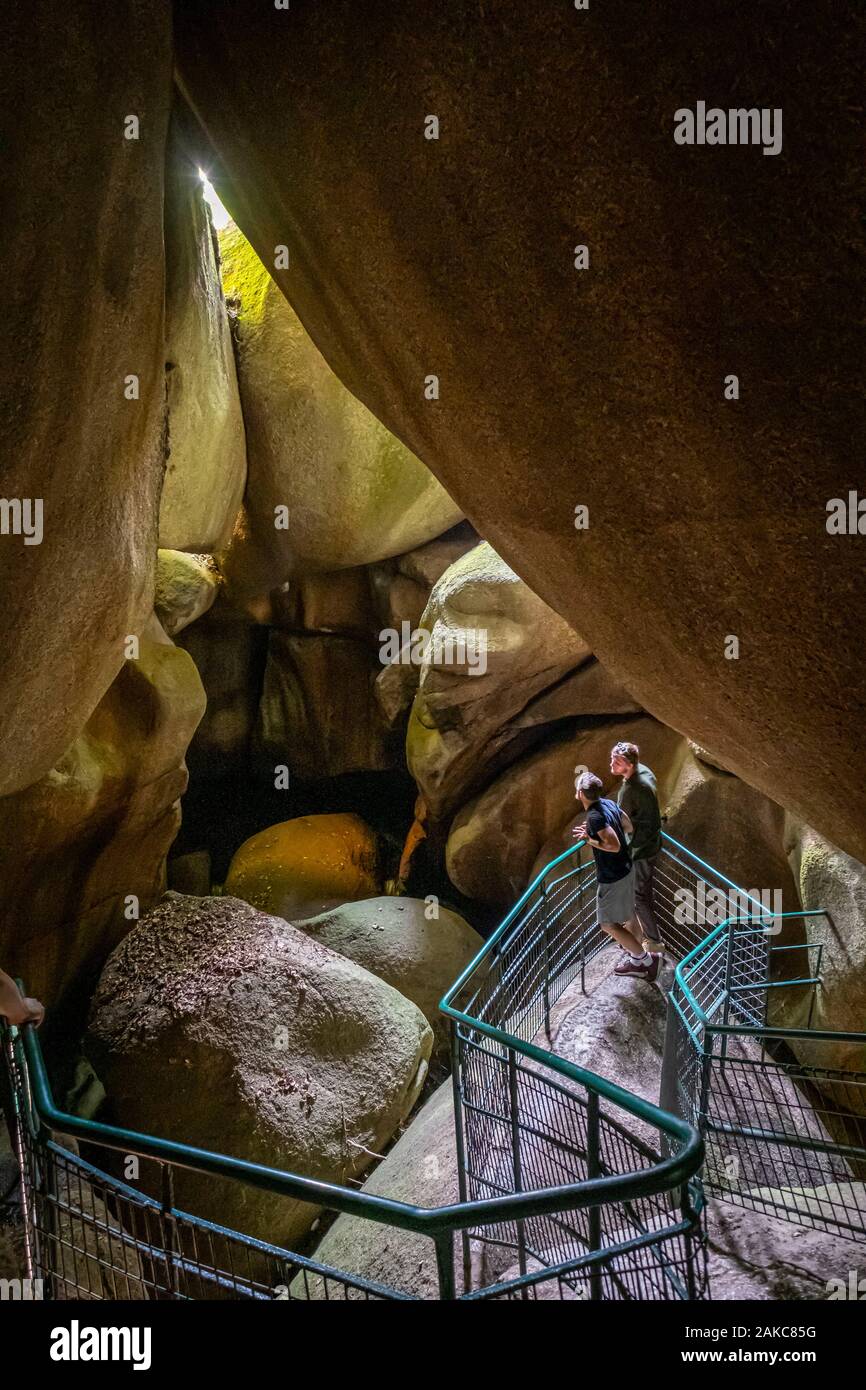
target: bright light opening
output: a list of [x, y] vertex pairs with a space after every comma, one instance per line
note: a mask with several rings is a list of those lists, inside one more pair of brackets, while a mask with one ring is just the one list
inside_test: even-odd
[[220, 199], [204, 170], [199, 168], [198, 173], [203, 186], [203, 197], [210, 207], [214, 226], [218, 230], [225, 228], [232, 220], [229, 213]]

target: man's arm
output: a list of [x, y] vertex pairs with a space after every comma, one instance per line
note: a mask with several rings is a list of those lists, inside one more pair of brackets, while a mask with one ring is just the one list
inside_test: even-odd
[[599, 843], [593, 837], [595, 828], [600, 822], [603, 826], [603, 821], [595, 808], [591, 807], [588, 812], [586, 820], [574, 826], [571, 833], [575, 839], [585, 839], [591, 846]]
[[19, 1026], [31, 1021], [38, 1027], [44, 1019], [44, 1007], [37, 999], [23, 996], [12, 978], [0, 969], [0, 1015], [6, 1017], [8, 1023]]
[[604, 825], [599, 831], [597, 839], [589, 838], [589, 843], [595, 847], [605, 852], [618, 853], [622, 848], [619, 840], [615, 832], [610, 826]]

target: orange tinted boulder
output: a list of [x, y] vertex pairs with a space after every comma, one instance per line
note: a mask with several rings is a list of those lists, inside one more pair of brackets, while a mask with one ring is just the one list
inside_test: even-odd
[[377, 895], [381, 891], [376, 835], [360, 818], [350, 813], [299, 817], [267, 828], [240, 845], [231, 862], [223, 890], [263, 911], [291, 920], [311, 916], [343, 903]]

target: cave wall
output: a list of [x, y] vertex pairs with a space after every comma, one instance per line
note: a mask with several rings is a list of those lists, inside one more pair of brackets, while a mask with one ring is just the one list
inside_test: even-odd
[[180, 798], [187, 787], [186, 749], [205, 708], [205, 693], [193, 660], [169, 640], [153, 616], [139, 636], [139, 656], [125, 664], [83, 728], [51, 770], [30, 787], [0, 800], [0, 962], [8, 974], [20, 975], [29, 991], [54, 1008], [94, 982], [109, 952], [160, 897], [166, 886], [165, 858], [180, 825]]
[[[863, 591], [858, 537], [826, 533], [825, 502], [856, 485], [861, 433], [854, 411], [856, 302], [848, 284], [854, 260], [856, 81], [863, 17], [849, 4], [777, 5], [772, 15], [651, 4], [639, 30], [621, 2], [586, 14], [516, 4], [362, 7], [357, 0], [275, 7], [184, 0], [172, 21], [180, 84], [207, 137], [180, 122], [167, 230], [178, 276], [168, 284], [180, 351], [164, 321], [163, 187], [173, 59], [169, 4], [43, 5], [38, 22], [16, 13], [5, 30], [10, 76], [1, 101], [10, 191], [3, 413], [6, 497], [44, 501], [42, 544], [4, 535], [0, 544], [0, 791], [10, 825], [4, 949], [42, 940], [45, 991], [58, 990], [117, 933], [121, 888], [156, 893], [176, 824], [185, 749], [200, 712], [200, 687], [192, 679], [160, 774], [91, 775], [92, 721], [146, 722], [164, 696], [135, 696], [123, 644], [151, 615], [162, 478], [182, 471], [216, 513], [168, 535], [180, 548], [213, 548], [226, 540], [244, 476], [243, 435], [210, 224], [184, 184], [200, 157], [266, 266], [285, 244], [290, 266], [273, 270], [294, 339], [304, 331], [353, 394], [417, 456], [422, 536], [434, 536], [462, 510], [625, 688], [629, 701], [695, 741], [839, 847], [866, 859], [866, 819], [858, 786], [863, 717]], [[702, 91], [715, 102], [770, 102], [785, 110], [784, 150], [679, 148], [672, 140], [672, 110]], [[317, 473], [331, 422], [323, 409], [303, 478], [328, 529], [327, 496], [342, 456]], [[186, 276], [192, 286], [206, 258], [198, 327], [181, 324]], [[183, 376], [203, 397], [182, 429], [176, 389]], [[221, 444], [196, 429], [216, 401], [228, 422]], [[280, 455], [269, 505], [296, 473], [292, 443]], [[175, 359], [174, 461], [165, 379], [166, 358]], [[209, 332], [221, 355], [217, 382], [204, 381]], [[319, 402], [298, 373], [290, 384], [303, 412]], [[377, 563], [400, 549], [376, 535], [363, 554]], [[358, 562], [344, 536], [322, 568]], [[723, 399], [723, 378], [735, 369], [743, 387], [738, 402]], [[574, 269], [575, 243], [589, 245], [590, 270]], [[151, 782], [166, 798], [135, 810]], [[423, 138], [429, 113], [440, 117], [439, 139]], [[740, 659], [724, 659], [728, 634], [740, 638]], [[574, 508], [589, 507], [589, 529], [575, 530]], [[457, 504], [423, 476], [423, 464], [438, 475]], [[67, 950], [74, 922], [82, 922], [81, 950]], [[43, 853], [60, 877], [38, 880]], [[223, 500], [206, 483], [230, 473]], [[439, 378], [439, 399], [424, 395], [430, 373]], [[83, 766], [83, 801], [68, 797]], [[99, 750], [113, 768], [128, 750]], [[309, 686], [334, 684], [330, 664]]]
[[[285, 244], [291, 263], [274, 278], [342, 381], [437, 474], [470, 518], [533, 589], [572, 623], [641, 704], [852, 853], [866, 858], [866, 820], [860, 788], [864, 674], [862, 558], [856, 537], [827, 534], [825, 504], [857, 484], [863, 429], [856, 404], [857, 312], [849, 281], [860, 245], [854, 214], [860, 189], [859, 93], [864, 16], [861, 7], [829, 0], [732, 9], [720, 1], [647, 3], [635, 25], [633, 4], [618, 0], [586, 11], [497, 0], [483, 7], [450, 0], [370, 7], [351, 0], [271, 6], [187, 0], [175, 12], [180, 84], [217, 150], [211, 177], [264, 261]], [[687, 148], [673, 143], [674, 110], [701, 97], [720, 106], [769, 105], [784, 110], [784, 149], [768, 158], [757, 147]], [[724, 376], [739, 375], [740, 400], [724, 399]], [[590, 269], [574, 269], [575, 245], [589, 246]], [[428, 114], [440, 117], [439, 140], [423, 138]], [[575, 531], [575, 506], [589, 507], [589, 529]], [[439, 400], [424, 398], [428, 375], [439, 376]], [[728, 636], [739, 638], [740, 659], [725, 658]]]
[[[171, 16], [163, 0], [117, 0], [110, 5], [48, 2], [14, 7], [3, 16], [5, 74], [0, 103], [0, 131], [4, 152], [4, 329], [0, 351], [4, 499], [42, 501], [42, 543], [25, 545], [23, 535], [3, 534], [0, 544], [0, 795], [34, 784], [53, 767], [79, 733], [123, 665], [125, 636], [139, 632], [151, 609], [158, 505], [164, 466], [163, 286], [164, 282], [162, 196], [165, 141], [172, 87]], [[126, 139], [130, 116], [138, 119], [138, 139]], [[138, 378], [138, 398], [128, 398], [130, 375]]]

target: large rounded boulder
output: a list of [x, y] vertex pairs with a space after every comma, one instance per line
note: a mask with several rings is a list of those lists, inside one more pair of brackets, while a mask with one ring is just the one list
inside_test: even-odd
[[[812, 944], [808, 959], [821, 978], [820, 987], [797, 998], [791, 991], [779, 1004], [780, 1021], [788, 1026], [862, 1034], [866, 1029], [866, 867], [842, 852], [809, 827], [789, 821], [786, 840], [789, 862], [798, 884], [803, 910], [820, 914], [804, 920], [805, 937]], [[866, 1089], [860, 1083], [845, 1084], [844, 1073], [866, 1074], [866, 1043], [842, 1038], [829, 1042], [818, 1042], [805, 1037], [793, 1040], [791, 1047], [804, 1064], [831, 1071], [824, 1086], [833, 1106], [866, 1114]], [[797, 952], [800, 967], [806, 959]]]
[[345, 902], [375, 896], [380, 890], [377, 838], [372, 830], [356, 815], [345, 813], [300, 817], [268, 827], [243, 843], [232, 858], [225, 884], [226, 893], [239, 897], [262, 910], [291, 920], [314, 915]]
[[[393, 988], [296, 929], [233, 898], [198, 899], [170, 893], [132, 932], [108, 961], [93, 1002], [86, 1048], [107, 1091], [113, 1118], [124, 1126], [315, 1178], [344, 1183], [367, 1167], [415, 1104], [426, 1074], [433, 1036], [421, 1012]], [[309, 1230], [318, 1209], [241, 1184], [178, 1171], [175, 1202], [189, 1211], [275, 1243], [292, 1245]]]
[[607, 787], [613, 780], [609, 771], [609, 750], [618, 739], [634, 740], [641, 748], [641, 758], [655, 770], [662, 794], [672, 784], [685, 755], [685, 740], [647, 715], [589, 727], [568, 727], [539, 751], [528, 754], [499, 775], [480, 795], [465, 805], [452, 821], [446, 849], [446, 863], [450, 880], [469, 897], [505, 908], [511, 906], [542, 866], [574, 842], [569, 827], [586, 816], [575, 797], [575, 773], [586, 768], [600, 776]]
[[584, 640], [519, 578], [487, 543], [480, 543], [447, 568], [435, 584], [419, 627], [425, 635], [399, 654], [401, 667], [411, 661], [418, 666], [418, 691], [413, 704], [407, 738], [407, 763], [433, 815], [441, 816], [454, 809], [472, 786], [490, 775], [490, 767], [523, 730], [532, 728], [532, 701], [593, 657]]
[[[721, 871], [725, 876], [775, 910], [796, 911], [799, 905], [796, 885], [784, 848], [785, 814], [781, 807], [741, 780], [706, 764], [687, 752], [676, 783], [663, 808], [667, 815], [666, 831]], [[783, 924], [785, 937], [798, 935], [798, 923], [792, 927]]]
[[482, 938], [462, 917], [433, 900], [423, 901], [406, 897], [381, 897], [345, 904], [321, 915], [297, 923], [298, 929], [326, 946], [348, 957], [396, 988], [420, 1008], [442, 1042], [447, 1034], [447, 1025], [437, 1006], [442, 996], [482, 947]]

